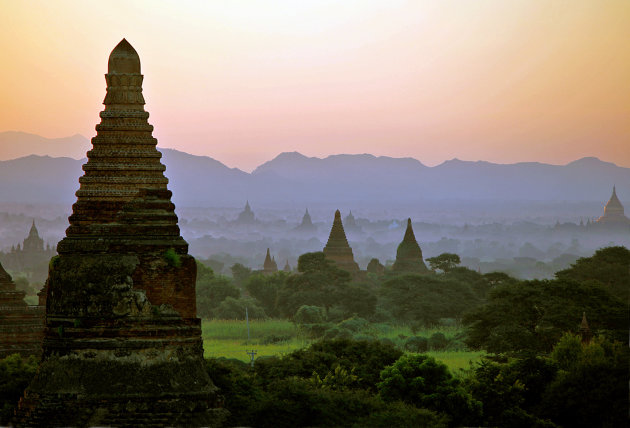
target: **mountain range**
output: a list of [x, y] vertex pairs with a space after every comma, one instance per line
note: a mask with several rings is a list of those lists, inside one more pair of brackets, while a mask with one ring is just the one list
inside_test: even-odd
[[[248, 173], [205, 156], [197, 156], [171, 149], [159, 148], [162, 153], [170, 188], [174, 193], [174, 201], [178, 206], [241, 207], [247, 199], [257, 207], [301, 207], [321, 205], [328, 206], [376, 207], [416, 206], [432, 201], [488, 201], [494, 203], [516, 201], [543, 201], [556, 202], [607, 201], [614, 183], [622, 200], [630, 200], [630, 169], [591, 157], [583, 158], [565, 165], [553, 165], [533, 162], [510, 164], [450, 160], [431, 168], [412, 158], [377, 157], [369, 154], [333, 155], [323, 158], [308, 157], [296, 152], [282, 153]], [[75, 200], [74, 192], [78, 189], [78, 178], [82, 173], [81, 167], [85, 160], [36, 154], [0, 161], [0, 202], [72, 204]], [[0, 132], [0, 147], [4, 148], [11, 136]], [[21, 150], [31, 150], [22, 137]], [[70, 137], [77, 145], [78, 137]], [[58, 141], [60, 147], [69, 142]]]

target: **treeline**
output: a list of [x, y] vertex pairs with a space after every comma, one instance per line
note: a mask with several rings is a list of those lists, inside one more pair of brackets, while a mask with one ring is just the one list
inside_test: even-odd
[[[341, 329], [341, 337], [350, 337], [339, 323], [349, 319], [359, 319], [369, 323], [408, 324], [413, 328], [428, 327], [448, 323], [466, 326], [466, 344], [473, 349], [485, 349], [491, 352], [514, 352], [522, 350], [549, 352], [565, 331], [577, 333], [584, 312], [587, 316], [591, 330], [612, 340], [627, 341], [627, 303], [629, 299], [630, 279], [629, 267], [630, 253], [625, 247], [610, 247], [599, 250], [591, 257], [579, 259], [568, 269], [556, 273], [556, 279], [521, 281], [499, 272], [483, 274], [458, 265], [460, 258], [453, 254], [445, 254], [429, 260], [432, 270], [425, 274], [398, 274], [387, 270], [379, 274], [369, 272], [353, 277], [326, 259], [321, 252], [304, 254], [298, 259], [297, 273], [280, 272], [265, 276], [238, 264], [232, 266], [233, 278], [214, 274], [211, 268], [198, 262], [197, 298], [198, 316], [205, 318], [244, 319], [246, 307], [250, 318], [286, 318], [294, 321], [317, 338], [334, 328]], [[335, 338], [333, 332], [329, 332], [327, 338]]]
[[[478, 426], [518, 427], [619, 427], [628, 425], [628, 369], [630, 361], [627, 304], [630, 292], [630, 251], [620, 246], [599, 250], [591, 257], [579, 259], [571, 268], [558, 272], [552, 281], [518, 281], [502, 273], [483, 274], [453, 266], [427, 275], [369, 276], [353, 282], [347, 274], [331, 266], [318, 252], [301, 256], [297, 273], [262, 276], [243, 270], [231, 281], [200, 267], [199, 282], [213, 293], [205, 308], [210, 316], [232, 313], [241, 319], [245, 306], [259, 316], [285, 316], [323, 336], [331, 327], [352, 332], [355, 325], [387, 318], [426, 325], [448, 318], [459, 319], [465, 327], [463, 340], [471, 348], [486, 349], [488, 356], [465, 372], [454, 375], [445, 365], [423, 353], [422, 339], [412, 353], [375, 339], [340, 338], [316, 340], [311, 346], [280, 357], [258, 357], [253, 368], [237, 360], [208, 359], [208, 373], [220, 389], [231, 415], [225, 426], [287, 427], [308, 426], [375, 427], [437, 427]], [[6, 424], [19, 397], [36, 370], [36, 361], [13, 356], [0, 361], [0, 424]], [[589, 326], [579, 324], [585, 312]]]

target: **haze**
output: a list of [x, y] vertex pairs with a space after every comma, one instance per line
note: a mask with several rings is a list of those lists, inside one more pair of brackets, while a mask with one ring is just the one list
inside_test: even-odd
[[104, 93], [107, 53], [125, 36], [139, 52], [145, 77], [144, 93], [159, 145], [211, 157], [248, 171], [283, 151], [298, 151], [310, 157], [341, 153], [368, 153], [398, 157], [412, 156], [431, 166], [451, 158], [507, 163], [531, 160], [562, 164], [588, 155], [630, 167], [630, 78], [630, 1], [496, 1], [410, 2], [395, 1], [205, 2], [87, 2], [3, 1], [0, 17], [0, 48], [4, 54], [0, 69], [0, 131], [19, 130], [52, 138], [80, 134], [93, 137]]

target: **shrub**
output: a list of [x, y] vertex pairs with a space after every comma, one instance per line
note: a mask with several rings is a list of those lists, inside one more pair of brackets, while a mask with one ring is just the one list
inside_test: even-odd
[[181, 259], [179, 255], [175, 252], [174, 248], [169, 248], [164, 254], [164, 258], [168, 265], [173, 267], [177, 267], [177, 268], [181, 266]]
[[406, 340], [404, 345], [405, 349], [411, 352], [421, 353], [427, 351], [429, 347], [428, 343], [429, 343], [428, 339], [424, 337], [418, 336], [412, 336]]
[[440, 332], [437, 332], [430, 336], [428, 340], [428, 346], [433, 350], [443, 350], [448, 346], [449, 342], [449, 341], [444, 334]]
[[28, 385], [34, 376], [36, 372], [38, 364], [37, 358], [33, 356], [27, 357], [23, 357], [18, 354], [13, 354], [1, 360], [0, 361], [0, 425], [4, 426], [8, 424], [13, 414], [13, 410], [17, 404], [24, 390]]
[[242, 298], [236, 299], [228, 296], [214, 311], [214, 317], [221, 319], [233, 319], [244, 320], [246, 315], [246, 309], [247, 307], [247, 312], [250, 319], [263, 319], [267, 317], [263, 309], [251, 298]]
[[324, 308], [316, 306], [302, 305], [298, 310], [294, 316], [293, 319], [296, 323], [301, 324], [311, 324], [322, 323], [324, 320]]

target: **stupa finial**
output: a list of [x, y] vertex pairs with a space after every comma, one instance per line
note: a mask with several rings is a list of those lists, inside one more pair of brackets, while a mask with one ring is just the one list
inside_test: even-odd
[[128, 41], [123, 38], [113, 50], [110, 54], [108, 62], [108, 74], [140, 74], [141, 72], [140, 59], [138, 53]]

